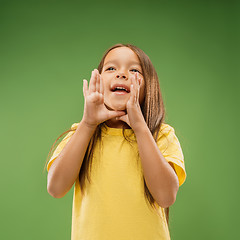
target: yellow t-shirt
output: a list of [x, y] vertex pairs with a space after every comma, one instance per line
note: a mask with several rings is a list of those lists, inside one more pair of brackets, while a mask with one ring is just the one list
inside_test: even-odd
[[[170, 239], [169, 232], [165, 216], [164, 209], [158, 206], [158, 212], [154, 211], [150, 206], [144, 196], [144, 191], [143, 172], [138, 152], [137, 141], [130, 144], [125, 139], [122, 134], [122, 129], [111, 128], [107, 127], [102, 129], [102, 136], [101, 149], [98, 141], [93, 154], [93, 162], [91, 176], [91, 184], [86, 180], [86, 191], [84, 196], [82, 196], [78, 177], [75, 182], [72, 212], [72, 229], [71, 240], [144, 240], [148, 239], [155, 240], [165, 240]], [[158, 138], [157, 144], [162, 154], [168, 162], [172, 162], [179, 180], [179, 185], [182, 185], [186, 177], [184, 158], [180, 144], [175, 134], [174, 128], [167, 124], [163, 123], [161, 127], [161, 132]], [[48, 172], [51, 165], [75, 131], [79, 123], [74, 123], [71, 128], [72, 130], [59, 144], [49, 162], [47, 168]], [[136, 139], [135, 135], [132, 129], [126, 129], [126, 135], [132, 139]]]

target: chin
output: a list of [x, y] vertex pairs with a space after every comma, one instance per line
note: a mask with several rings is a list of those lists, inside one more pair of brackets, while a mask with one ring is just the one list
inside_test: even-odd
[[125, 111], [126, 109], [126, 104], [114, 103], [116, 104], [109, 104], [105, 103], [106, 107], [110, 110], [121, 111]]
[[113, 108], [115, 111], [125, 111], [126, 109], [126, 105], [124, 106], [117, 106]]

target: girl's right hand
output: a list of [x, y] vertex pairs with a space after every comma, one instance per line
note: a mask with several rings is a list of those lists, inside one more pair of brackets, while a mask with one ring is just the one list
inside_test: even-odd
[[104, 103], [104, 89], [102, 79], [97, 69], [92, 70], [91, 80], [90, 78], [89, 89], [87, 80], [83, 79], [83, 92], [85, 101], [84, 104], [84, 112], [82, 121], [90, 127], [95, 128], [101, 123], [112, 118], [122, 116], [126, 114], [124, 111], [111, 111], [107, 109]]

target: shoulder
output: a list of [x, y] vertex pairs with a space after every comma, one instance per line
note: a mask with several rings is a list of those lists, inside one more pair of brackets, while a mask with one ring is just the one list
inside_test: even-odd
[[61, 135], [61, 136], [66, 133], [67, 133], [65, 136], [58, 145], [57, 149], [58, 148], [61, 148], [59, 149], [63, 148], [63, 147], [70, 139], [75, 132], [79, 123], [73, 123], [70, 128], [70, 130], [69, 128], [66, 132]]
[[176, 136], [174, 127], [164, 123], [161, 126], [161, 128], [157, 143], [158, 146], [165, 159], [170, 163], [171, 162], [178, 177], [179, 181], [179, 186], [181, 186], [184, 182], [186, 178], [186, 174], [185, 167], [183, 151], [182, 150], [181, 145], [177, 136]]
[[157, 143], [162, 145], [166, 145], [166, 147], [171, 143], [177, 143], [177, 145], [179, 141], [176, 135], [174, 127], [166, 123], [162, 123], [157, 139]]
[[161, 126], [161, 130], [167, 129], [171, 129], [172, 127], [172, 129], [174, 128], [170, 125], [166, 123], [162, 123]]
[[66, 136], [64, 137], [62, 141], [63, 143], [69, 140], [69, 139], [75, 132], [79, 124], [80, 123], [73, 123], [70, 128], [67, 132], [68, 132]]
[[73, 123], [71, 126], [71, 130], [74, 131], [76, 130], [79, 124], [80, 123]]
[[75, 132], [79, 124], [80, 123], [73, 123], [68, 131], [67, 135], [63, 138], [62, 143], [65, 144], [68, 140], [69, 142], [69, 140]]
[[[72, 124], [71, 128], [62, 134], [61, 133], [60, 137], [55, 141], [54, 146], [55, 144], [59, 139], [62, 139], [62, 140], [59, 141], [61, 142], [57, 144], [57, 146], [53, 152], [53, 153], [48, 163], [47, 167], [47, 171], [49, 171], [50, 167], [53, 162], [57, 157], [63, 149], [74, 133], [77, 127], [77, 124], [75, 123], [73, 124]], [[63, 139], [62, 138], [62, 137], [64, 135], [66, 136]], [[64, 134], [66, 134], [67, 132], [67, 135]]]
[[174, 133], [175, 132], [174, 127], [166, 123], [162, 123], [160, 128], [159, 135], [159, 136], [165, 134], [172, 132]]

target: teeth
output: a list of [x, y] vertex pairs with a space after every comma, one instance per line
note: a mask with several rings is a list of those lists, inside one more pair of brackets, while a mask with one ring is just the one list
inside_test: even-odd
[[116, 87], [115, 89], [123, 90], [127, 91], [125, 88], [121, 87]]

